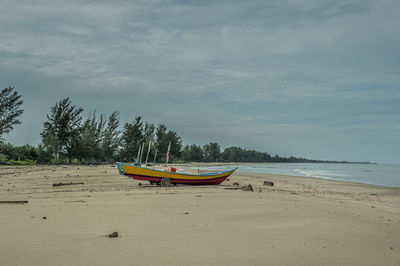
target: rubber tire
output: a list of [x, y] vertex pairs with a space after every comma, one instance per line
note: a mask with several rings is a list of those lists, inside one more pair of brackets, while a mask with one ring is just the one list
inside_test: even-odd
[[167, 178], [163, 178], [161, 181], [161, 186], [163, 187], [167, 187], [171, 186], [172, 182], [171, 183], [171, 179]]

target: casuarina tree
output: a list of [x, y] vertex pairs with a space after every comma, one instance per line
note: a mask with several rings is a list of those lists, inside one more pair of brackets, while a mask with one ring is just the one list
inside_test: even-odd
[[23, 112], [22, 106], [23, 102], [20, 95], [14, 90], [14, 87], [9, 87], [1, 90], [0, 95], [0, 140], [3, 135], [9, 133], [14, 127], [14, 125], [21, 124], [21, 122], [18, 118]]
[[79, 143], [79, 138], [80, 134], [83, 108], [73, 105], [68, 97], [59, 101], [55, 106], [51, 107], [50, 112], [47, 116], [48, 121], [44, 122], [41, 134], [44, 147], [48, 150], [53, 152], [53, 155], [61, 159], [67, 158], [70, 163], [73, 156], [76, 156], [77, 146]]

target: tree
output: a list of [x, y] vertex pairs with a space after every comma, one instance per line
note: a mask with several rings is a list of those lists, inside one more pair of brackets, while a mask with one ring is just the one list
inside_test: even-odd
[[80, 129], [79, 139], [78, 144], [76, 148], [75, 155], [82, 161], [90, 162], [91, 163], [95, 163], [102, 160], [103, 154], [102, 155], [101, 143], [103, 139], [104, 129], [106, 121], [103, 115], [102, 115], [97, 119], [95, 111], [93, 114], [89, 114], [89, 116], [84, 122]]
[[23, 112], [22, 106], [23, 102], [20, 95], [15, 91], [14, 92], [14, 87], [9, 87], [1, 90], [0, 95], [0, 139], [3, 134], [9, 133], [14, 127], [14, 125], [21, 124], [21, 122], [18, 118]]
[[220, 147], [218, 143], [211, 143], [203, 146], [204, 156], [204, 161], [211, 162], [216, 162], [220, 160], [221, 153], [220, 152]]
[[141, 116], [137, 116], [132, 123], [125, 123], [124, 128], [121, 139], [122, 141], [122, 148], [120, 156], [123, 160], [133, 161], [133, 158], [135, 158], [140, 146], [141, 144], [142, 146], [143, 136], [143, 125], [142, 118]]
[[171, 142], [170, 154], [169, 157], [171, 163], [174, 159], [181, 157], [180, 156], [181, 149], [182, 147], [182, 143], [181, 139], [177, 134], [177, 133], [171, 130], [168, 130], [166, 126], [162, 124], [159, 124], [156, 129], [155, 138], [156, 136], [156, 144], [155, 146], [158, 152], [159, 156], [157, 156], [158, 160], [157, 161], [165, 162], [166, 160], [166, 151], [167, 153], [169, 143]]
[[47, 116], [48, 121], [44, 122], [43, 129], [41, 133], [44, 149], [53, 151], [53, 155], [61, 159], [67, 157], [70, 163], [74, 155], [76, 156], [77, 147], [79, 144], [79, 138], [80, 134], [83, 108], [72, 105], [69, 98], [66, 98], [59, 101], [55, 106], [51, 107], [50, 112]]
[[203, 161], [204, 155], [204, 153], [202, 148], [200, 145], [198, 146], [194, 144], [192, 145], [186, 145], [183, 150], [182, 153], [182, 158], [184, 161], [191, 162], [199, 162]]
[[120, 131], [117, 130], [119, 126], [119, 116], [118, 118], [119, 113], [115, 110], [108, 118], [106, 127], [103, 134], [102, 147], [102, 152], [105, 160], [109, 162], [111, 162], [115, 159], [116, 155], [119, 145], [120, 136]]
[[242, 148], [233, 146], [232, 147], [226, 148], [222, 154], [222, 157], [224, 161], [233, 162], [245, 161], [242, 159], [244, 158], [243, 155], [244, 150]]

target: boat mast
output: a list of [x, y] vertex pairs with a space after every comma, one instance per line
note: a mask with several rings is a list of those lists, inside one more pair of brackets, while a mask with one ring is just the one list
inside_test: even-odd
[[147, 167], [148, 159], [150, 151], [152, 140], [150, 140], [148, 148], [148, 150], [146, 158], [145, 166]]
[[141, 150], [141, 146], [139, 146], [137, 157], [136, 156], [135, 160], [138, 164], [140, 155]]
[[168, 149], [166, 155], [166, 167], [167, 167], [169, 156], [171, 146], [171, 142], [170, 140], [168, 147]]
[[143, 157], [144, 143], [145, 145], [144, 141], [141, 148], [141, 151], [139, 163], [141, 166], [142, 155]]
[[153, 168], [154, 170], [156, 162], [157, 151], [159, 150], [156, 149], [154, 157]]

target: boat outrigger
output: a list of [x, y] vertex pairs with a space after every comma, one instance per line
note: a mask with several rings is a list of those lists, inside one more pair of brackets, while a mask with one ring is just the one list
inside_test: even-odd
[[[219, 185], [229, 177], [237, 168], [227, 171], [222, 171], [211, 173], [206, 173], [192, 174], [181, 172], [166, 171], [149, 168], [140, 166], [136, 164], [132, 164], [117, 162], [118, 170], [120, 174], [139, 180], [150, 181], [150, 183], [154, 183], [159, 184], [162, 186], [169, 186], [172, 184], [178, 184], [201, 185]], [[169, 170], [175, 170], [173, 168]]]

